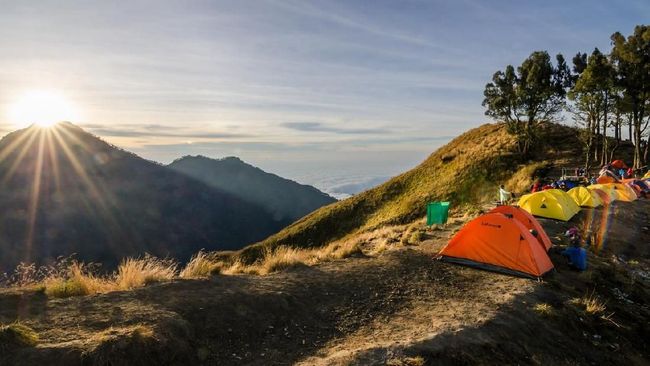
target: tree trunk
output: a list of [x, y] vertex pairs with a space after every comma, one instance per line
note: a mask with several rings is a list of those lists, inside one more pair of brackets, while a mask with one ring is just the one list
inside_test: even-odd
[[594, 152], [593, 150], [594, 156], [594, 160], [596, 163], [599, 159], [598, 134], [599, 136], [600, 130], [600, 121], [599, 117], [596, 117], [594, 122], [593, 124], [593, 128], [592, 132], [593, 140]]
[[633, 167], [636, 169], [640, 168], [643, 164], [641, 163], [643, 158], [641, 148], [641, 116], [638, 115], [638, 113], [635, 113], [634, 120], [634, 162]]
[[608, 115], [609, 103], [608, 98], [608, 93], [609, 92], [605, 91], [603, 114], [602, 138], [602, 143], [601, 166], [607, 163], [608, 142], [607, 139]]
[[628, 133], [629, 141], [633, 142], [633, 117], [631, 114], [628, 119], [629, 124], [628, 125], [629, 135]]

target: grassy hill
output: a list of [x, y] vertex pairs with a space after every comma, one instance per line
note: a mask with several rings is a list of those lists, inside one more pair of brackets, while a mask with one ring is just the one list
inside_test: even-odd
[[7, 135], [0, 142], [0, 270], [10, 271], [20, 261], [43, 263], [75, 253], [80, 260], [104, 263], [104, 267], [112, 267], [123, 258], [129, 256], [140, 256], [147, 252], [162, 257], [171, 256], [184, 261], [202, 248], [210, 250], [236, 249], [264, 238], [288, 224], [290, 220], [279, 220], [263, 208], [224, 191], [216, 189], [185, 175], [117, 148], [69, 123], [63, 123], [49, 129], [30, 127]]
[[486, 124], [464, 133], [436, 151], [417, 167], [392, 179], [381, 185], [350, 198], [319, 209], [276, 234], [261, 242], [243, 249], [240, 254], [245, 262], [255, 261], [266, 249], [281, 245], [301, 247], [313, 247], [323, 245], [351, 234], [374, 229], [384, 225], [407, 223], [425, 216], [427, 201], [450, 201], [455, 210], [476, 210], [481, 204], [495, 200], [499, 184], [506, 184], [507, 188], [516, 191], [525, 191], [532, 183], [533, 176], [556, 166], [576, 166], [581, 163], [582, 152], [575, 128], [551, 123], [542, 126], [542, 141], [532, 161], [523, 160], [516, 152], [515, 140], [507, 132], [502, 124]]
[[335, 199], [311, 186], [301, 184], [266, 172], [235, 157], [229, 157], [222, 159], [212, 159], [201, 156], [186, 156], [173, 162], [167, 167], [201, 181], [213, 187], [229, 193], [265, 208], [277, 220], [288, 221], [292, 222], [321, 207], [336, 201]]

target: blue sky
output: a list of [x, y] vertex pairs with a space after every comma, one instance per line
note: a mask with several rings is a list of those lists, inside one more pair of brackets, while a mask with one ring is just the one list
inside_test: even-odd
[[[481, 106], [483, 87], [495, 71], [510, 63], [519, 64], [533, 49], [565, 54], [568, 60], [578, 51], [609, 50], [609, 36], [617, 30], [629, 35], [634, 26], [650, 19], [649, 1], [296, 1], [263, 0], [257, 1], [0, 1], [0, 110], [6, 111], [20, 94], [32, 90], [58, 90], [79, 110], [78, 124], [114, 143], [150, 159], [165, 162], [189, 153], [217, 157], [236, 155], [266, 169], [301, 179], [297, 171], [322, 170], [326, 176], [339, 171], [374, 171], [366, 175], [391, 175], [413, 166], [446, 140], [470, 128], [488, 121]], [[0, 128], [5, 132], [15, 128], [15, 123], [0, 112]]]

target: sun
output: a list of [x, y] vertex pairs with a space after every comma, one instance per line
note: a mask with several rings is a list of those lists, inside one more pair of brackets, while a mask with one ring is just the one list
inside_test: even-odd
[[61, 92], [46, 90], [33, 90], [25, 93], [19, 96], [10, 106], [8, 112], [9, 122], [19, 127], [26, 127], [33, 124], [42, 127], [49, 127], [61, 121], [73, 121], [78, 122], [79, 116], [77, 109], [69, 102]]

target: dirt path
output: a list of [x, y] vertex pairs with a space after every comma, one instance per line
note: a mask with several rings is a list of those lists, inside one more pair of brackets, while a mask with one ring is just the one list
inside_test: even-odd
[[[356, 257], [264, 276], [217, 276], [205, 281], [180, 281], [148, 287], [134, 291], [67, 299], [49, 300], [40, 292], [0, 291], [0, 322], [7, 323], [19, 318], [37, 331], [41, 338], [40, 345], [0, 355], [0, 364], [42, 365], [129, 364], [278, 365], [395, 364], [410, 356], [419, 356], [428, 364], [570, 364], [611, 363], [648, 364], [649, 314], [650, 292], [647, 275], [650, 265], [647, 246], [650, 202], [640, 202], [607, 222], [610, 232], [607, 247], [626, 254], [622, 259], [605, 250], [603, 257], [590, 256], [590, 270], [581, 274], [567, 270], [556, 250], [550, 253], [558, 271], [541, 282], [491, 273], [436, 261], [433, 256], [451, 235], [451, 231], [435, 231], [417, 246], [397, 246], [376, 257]], [[607, 313], [588, 314], [571, 300], [585, 296], [590, 290], [607, 304]], [[553, 237], [571, 224], [544, 222]], [[551, 308], [548, 313], [536, 310], [540, 303]], [[615, 312], [609, 320], [602, 319], [611, 312]]]

